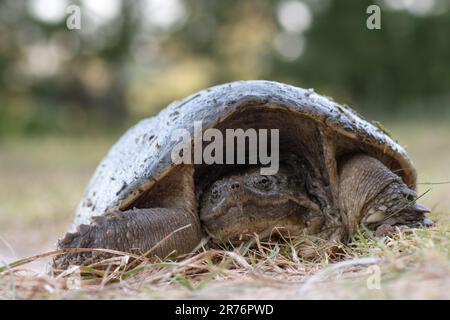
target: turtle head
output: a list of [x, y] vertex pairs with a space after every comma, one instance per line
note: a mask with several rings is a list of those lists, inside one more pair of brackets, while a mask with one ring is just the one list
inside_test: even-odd
[[260, 175], [259, 167], [245, 170], [239, 174], [226, 176], [216, 181], [206, 189], [202, 196], [200, 204], [200, 218], [206, 230], [215, 240], [224, 241], [235, 241], [255, 234], [264, 235], [269, 235], [273, 228], [280, 228], [280, 231], [287, 231], [291, 234], [301, 232], [309, 225], [310, 217], [320, 213], [320, 207], [308, 198], [304, 184], [299, 178], [288, 175], [282, 167], [276, 175]]

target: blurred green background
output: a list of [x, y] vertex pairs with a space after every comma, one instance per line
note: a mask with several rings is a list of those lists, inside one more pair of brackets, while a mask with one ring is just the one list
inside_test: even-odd
[[[365, 114], [379, 118], [433, 116], [449, 115], [450, 79], [450, 5], [449, 0], [408, 0], [362, 1], [314, 0], [292, 1], [247, 0], [243, 1], [179, 0], [144, 0], [132, 1], [110, 0], [74, 1], [64, 0], [17, 1], [2, 1], [0, 7], [0, 135], [56, 133], [61, 134], [80, 134], [100, 130], [116, 131], [144, 116], [152, 115], [171, 101], [212, 85], [240, 79], [270, 79], [310, 88], [353, 106]], [[81, 30], [68, 30], [66, 26], [66, 9], [72, 3], [81, 7]], [[381, 30], [368, 30], [366, 8], [375, 3], [381, 7]]]
[[[240, 0], [136, 0], [85, 0], [2, 0], [0, 4], [0, 257], [21, 256], [52, 245], [65, 229], [84, 188], [98, 161], [126, 128], [141, 118], [153, 115], [170, 102], [212, 85], [242, 79], [270, 79], [316, 90], [356, 109], [368, 118], [381, 121], [408, 150], [417, 165], [420, 183], [450, 181], [450, 0]], [[436, 212], [450, 212], [449, 184], [438, 185], [420, 184], [420, 193], [431, 189], [422, 200]], [[381, 30], [368, 30], [366, 8], [373, 3], [381, 7]], [[71, 3], [81, 7], [81, 30], [68, 30], [66, 9]]]

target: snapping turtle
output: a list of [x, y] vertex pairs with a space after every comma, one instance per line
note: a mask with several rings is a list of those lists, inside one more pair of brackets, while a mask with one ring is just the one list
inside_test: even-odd
[[[122, 136], [99, 165], [77, 210], [72, 228], [58, 244], [58, 248], [104, 248], [130, 252], [148, 252], [163, 257], [174, 251], [178, 254], [190, 252], [199, 244], [203, 234], [208, 233], [214, 241], [239, 241], [246, 234], [262, 233], [279, 226], [291, 232], [303, 232], [331, 239], [346, 240], [362, 225], [374, 230], [381, 226], [407, 225], [412, 226], [427, 225], [430, 221], [425, 215], [429, 210], [416, 202], [416, 170], [403, 148], [384, 132], [365, 120], [353, 110], [315, 92], [271, 81], [239, 81], [206, 89], [169, 105], [156, 116], [141, 121]], [[202, 121], [203, 129], [215, 129], [222, 133], [229, 129], [278, 129], [279, 168], [275, 174], [263, 175], [260, 162], [251, 164], [191, 163], [173, 164], [172, 150], [178, 143], [172, 136], [177, 129], [184, 129], [195, 137], [194, 121]], [[96, 252], [66, 253], [55, 259], [55, 265], [64, 267], [70, 264], [85, 264], [99, 259], [103, 256]], [[203, 147], [209, 144], [203, 140]]]

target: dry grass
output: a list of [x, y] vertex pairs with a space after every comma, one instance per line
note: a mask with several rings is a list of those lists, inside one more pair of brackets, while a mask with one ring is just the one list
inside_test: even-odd
[[[183, 260], [152, 261], [141, 257], [133, 262], [125, 256], [119, 255], [110, 262], [107, 270], [93, 265], [91, 269], [71, 270], [72, 274], [53, 276], [44, 273], [48, 258], [31, 259], [32, 263], [17, 266], [2, 273], [0, 277], [0, 298], [45, 299], [118, 298], [160, 299], [187, 298], [241, 298], [245, 299], [318, 298], [370, 299], [375, 298], [450, 298], [450, 233], [450, 218], [450, 184], [419, 184], [419, 193], [432, 189], [422, 199], [424, 204], [433, 209], [433, 217], [439, 221], [438, 226], [427, 230], [404, 230], [385, 240], [359, 236], [349, 246], [316, 242], [306, 245], [305, 240], [295, 239], [272, 243], [256, 242], [254, 247], [228, 248], [224, 250], [216, 248], [203, 249]], [[96, 164], [114, 140], [109, 138], [86, 141], [64, 138], [41, 140], [0, 141], [0, 262], [15, 262], [18, 258], [52, 250], [57, 238], [61, 236], [71, 219], [73, 211]], [[447, 123], [426, 125], [422, 123], [392, 126], [386, 126], [406, 145], [419, 170], [419, 182], [438, 182], [450, 180], [450, 147], [450, 128]], [[381, 289], [368, 289], [367, 284], [379, 270], [381, 277]], [[79, 284], [76, 275], [80, 270], [83, 280]]]
[[[363, 298], [450, 298], [450, 226], [447, 222], [437, 227], [429, 229], [399, 230], [390, 237], [379, 239], [367, 234], [360, 234], [348, 245], [326, 243], [318, 239], [292, 238], [269, 242], [262, 242], [257, 239], [237, 248], [203, 248], [196, 253], [177, 260], [155, 260], [118, 253], [115, 257], [88, 267], [75, 267], [53, 276], [27, 272], [20, 263], [10, 269], [4, 269], [0, 279], [0, 296], [4, 298], [35, 299], [58, 299], [139, 298], [143, 299], [180, 298], [218, 298], [267, 299], [344, 298], [348, 299]], [[376, 289], [375, 277], [380, 274], [380, 287]]]

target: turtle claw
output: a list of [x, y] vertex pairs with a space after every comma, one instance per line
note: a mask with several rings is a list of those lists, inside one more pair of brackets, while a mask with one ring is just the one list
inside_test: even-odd
[[413, 210], [417, 212], [418, 213], [430, 213], [431, 211], [431, 210], [424, 206], [418, 203], [416, 203], [410, 208]]
[[58, 247], [60, 247], [62, 245], [66, 245], [72, 242], [74, 239], [78, 234], [76, 233], [69, 233], [68, 231], [64, 237], [64, 238], [58, 241]]
[[81, 224], [78, 228], [79, 233], [82, 237], [83, 236], [88, 232], [89, 232], [90, 228], [91, 228], [90, 226], [85, 224]]
[[101, 225], [105, 223], [107, 219], [105, 216], [101, 215], [99, 216], [94, 216], [90, 219], [97, 225]]
[[427, 227], [431, 227], [435, 226], [435, 223], [430, 219], [426, 217], [425, 217], [422, 222], [423, 226]]
[[[57, 245], [59, 249], [82, 248], [90, 248], [95, 247], [95, 239], [92, 237], [95, 226], [87, 225], [83, 224], [77, 228], [77, 232], [71, 233], [67, 232], [63, 239], [59, 240]], [[53, 262], [53, 266], [59, 268], [64, 269], [71, 265], [85, 265], [92, 255], [92, 252], [76, 252], [72, 253], [64, 253], [59, 255], [54, 258]]]

